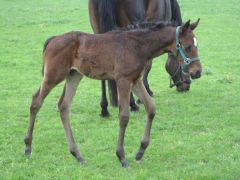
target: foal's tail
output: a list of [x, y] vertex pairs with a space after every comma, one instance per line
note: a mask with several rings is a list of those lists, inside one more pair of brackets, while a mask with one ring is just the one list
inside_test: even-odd
[[[44, 53], [50, 41], [56, 37], [57, 36], [52, 36], [46, 40], [43, 47], [43, 53]], [[42, 70], [42, 76], [44, 73], [44, 65], [43, 63]]]
[[[113, 30], [117, 25], [116, 13], [118, 0], [91, 0], [90, 3], [93, 3], [93, 7], [94, 7], [99, 19], [99, 31], [101, 31], [97, 33], [104, 33]], [[112, 105], [115, 106], [119, 105], [118, 104], [118, 98], [116, 85], [115, 81], [111, 80], [109, 80], [108, 83], [110, 100]]]

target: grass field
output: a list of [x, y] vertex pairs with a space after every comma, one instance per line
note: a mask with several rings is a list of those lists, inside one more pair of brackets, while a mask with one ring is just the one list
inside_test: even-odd
[[149, 79], [151, 87], [155, 94], [154, 98], [157, 106], [157, 112], [152, 130], [151, 143], [141, 163], [135, 163], [134, 157], [138, 148], [144, 125], [145, 113], [142, 105], [139, 113], [132, 113], [126, 134], [125, 151], [131, 167], [125, 169], [121, 168], [115, 154], [118, 130], [118, 110], [110, 107], [111, 117], [103, 120], [99, 116], [100, 82], [86, 78], [81, 83], [72, 105], [71, 122], [75, 139], [88, 164], [82, 166], [70, 155], [59, 115], [56, 108], [56, 104], [63, 87], [63, 83], [54, 89], [45, 102], [37, 118], [34, 134], [33, 145], [33, 155], [29, 158], [24, 157], [24, 146], [23, 139], [27, 129], [31, 99], [32, 94], [37, 90], [41, 81], [42, 55], [42, 46], [46, 39], [50, 36], [73, 30], [92, 32], [88, 18], [87, 0], [73, 0], [67, 1], [61, 0], [43, 1], [33, 0], [0, 0], [0, 146], [0, 179], [142, 179], [240, 179], [240, 70], [240, 53], [239, 49], [240, 25], [240, 0], [179, 0], [184, 20], [202, 18], [196, 33], [199, 43], [199, 51], [203, 68], [203, 76], [192, 83], [191, 91], [187, 93], [179, 93], [168, 87], [169, 79], [164, 67], [166, 57], [164, 56], [155, 61]]

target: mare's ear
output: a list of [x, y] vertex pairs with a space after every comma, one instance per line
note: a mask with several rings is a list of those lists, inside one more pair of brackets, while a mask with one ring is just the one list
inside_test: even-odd
[[195, 22], [191, 24], [190, 25], [191, 30], [193, 30], [197, 27], [200, 20], [200, 18], [197, 18], [199, 19]]
[[181, 33], [183, 33], [189, 28], [190, 24], [190, 20], [187, 21], [187, 22], [182, 25], [181, 29]]

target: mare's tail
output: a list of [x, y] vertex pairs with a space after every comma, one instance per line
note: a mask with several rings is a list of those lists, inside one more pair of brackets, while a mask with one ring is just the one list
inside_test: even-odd
[[177, 0], [171, 0], [172, 17], [172, 18], [171, 20], [177, 23], [178, 26], [182, 25], [182, 20], [180, 8], [178, 3]]
[[[44, 53], [50, 41], [56, 37], [57, 36], [52, 36], [46, 40], [43, 47], [43, 53]], [[44, 64], [43, 62], [42, 71], [42, 76], [44, 73]]]
[[101, 31], [97, 33], [104, 33], [113, 30], [116, 25], [116, 17], [117, 1], [119, 0], [93, 0], [90, 2], [92, 2], [94, 7], [97, 12], [95, 13], [98, 15], [99, 21], [99, 29]]
[[[93, 5], [95, 9], [99, 19], [99, 31], [101, 31], [97, 33], [104, 33], [112, 30], [116, 27], [117, 23], [116, 16], [116, 12], [118, 0], [92, 0]], [[118, 104], [118, 97], [116, 85], [115, 81], [111, 80], [109, 80], [108, 83], [109, 91], [109, 95], [111, 103], [113, 106], [117, 106]]]

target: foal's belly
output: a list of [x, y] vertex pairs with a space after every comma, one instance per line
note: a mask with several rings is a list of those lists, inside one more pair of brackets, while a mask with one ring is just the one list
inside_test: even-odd
[[78, 70], [77, 71], [85, 76], [86, 76], [93, 79], [102, 80], [112, 80], [114, 79], [114, 75], [113, 71], [107, 71], [104, 69], [100, 68], [96, 68], [89, 66], [77, 66], [79, 67], [74, 66], [70, 69]]
[[105, 80], [114, 79], [114, 78], [113, 74], [108, 72], [99, 70], [100, 69], [88, 68], [90, 69], [85, 70], [87, 69], [82, 70], [82, 71], [80, 70], [81, 73], [90, 78], [100, 80]]

